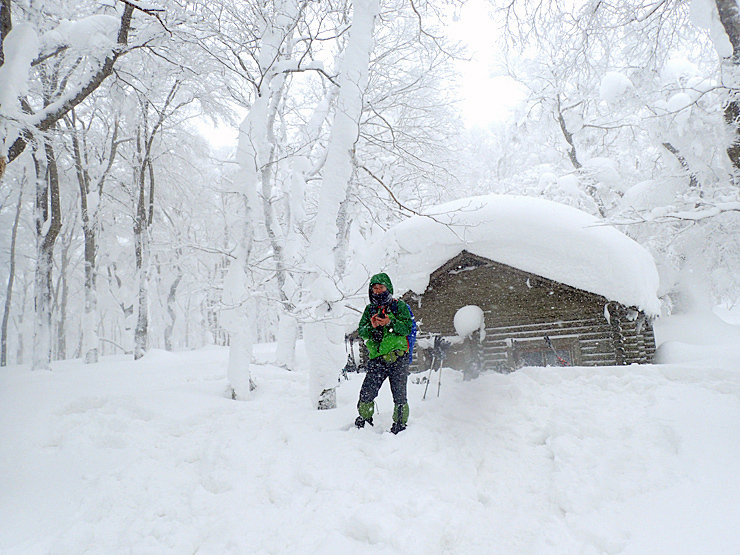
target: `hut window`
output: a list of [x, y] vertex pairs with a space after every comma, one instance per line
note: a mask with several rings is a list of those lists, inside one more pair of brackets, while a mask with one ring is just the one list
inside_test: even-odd
[[579, 364], [577, 337], [560, 337], [552, 337], [555, 352], [548, 346], [543, 337], [514, 340], [511, 346], [511, 354], [514, 361], [515, 367], [534, 366], [540, 367], [547, 366], [563, 366], [561, 359], [569, 366]]

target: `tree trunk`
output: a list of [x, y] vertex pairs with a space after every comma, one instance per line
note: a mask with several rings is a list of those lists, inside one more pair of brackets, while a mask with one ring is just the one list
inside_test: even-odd
[[362, 114], [364, 93], [367, 85], [370, 55], [373, 45], [373, 33], [374, 21], [379, 12], [378, 0], [356, 0], [353, 5], [352, 21], [338, 79], [340, 87], [334, 119], [327, 148], [327, 154], [316, 220], [310, 242], [308, 261], [312, 268], [316, 312], [313, 316], [316, 321], [303, 325], [307, 351], [311, 363], [309, 380], [310, 396], [314, 407], [322, 409], [336, 408], [336, 379], [345, 363], [344, 330], [336, 318], [342, 315], [331, 284], [337, 277], [338, 220], [341, 205], [347, 196], [347, 191], [354, 172], [354, 148], [359, 135], [359, 122]]
[[148, 225], [146, 195], [146, 158], [142, 163], [138, 173], [138, 196], [134, 228], [136, 274], [138, 279], [138, 302], [137, 321], [134, 333], [134, 361], [142, 358], [146, 352], [148, 335], [148, 299], [149, 249]]
[[[12, 29], [11, 6], [11, 0], [0, 0], [0, 67], [4, 66], [4, 50], [3, 46], [5, 38]], [[2, 176], [2, 168], [0, 168], [0, 179]]]
[[51, 359], [51, 286], [52, 257], [51, 253], [39, 247], [37, 251], [37, 260], [35, 286], [34, 345], [32, 356], [32, 370], [49, 370]]
[[345, 198], [340, 207], [337, 217], [337, 244], [335, 248], [335, 257], [336, 271], [339, 276], [345, 275], [347, 271], [347, 266], [349, 255], [350, 239], [352, 219], [351, 214], [351, 209], [354, 197], [356, 199], [357, 185], [351, 181], [347, 188], [347, 193]]
[[70, 232], [68, 237], [64, 237], [68, 234], [62, 234], [61, 245], [61, 253], [59, 259], [59, 279], [54, 298], [54, 311], [57, 315], [56, 322], [56, 346], [54, 352], [54, 360], [63, 360], [67, 358], [66, 332], [66, 324], [67, 308], [69, 295], [68, 272], [70, 261], [70, 253], [73, 234]]
[[251, 391], [255, 389], [255, 385], [251, 379], [251, 373], [244, 371], [245, 362], [251, 359], [253, 344], [252, 342], [253, 332], [246, 330], [232, 333], [230, 338], [229, 361], [227, 372], [228, 381], [231, 388], [232, 399], [237, 400], [246, 398]]
[[16, 351], [16, 364], [24, 364], [25, 349], [23, 327], [23, 314], [19, 314], [16, 323], [16, 327], [18, 330], [17, 346]]
[[143, 357], [146, 352], [148, 344], [148, 303], [149, 251], [149, 242], [146, 236], [147, 233], [145, 229], [136, 238], [138, 288], [137, 305], [138, 309], [137, 316], [137, 321], [134, 332], [134, 360], [138, 360]]
[[557, 116], [558, 122], [564, 137], [569, 146], [568, 155], [571, 162], [575, 169], [581, 169], [582, 165], [578, 159], [577, 152], [574, 140], [573, 134], [568, 130], [566, 122], [561, 110], [560, 99], [558, 96], [557, 103]]
[[176, 270], [178, 275], [170, 287], [166, 307], [170, 320], [167, 324], [164, 331], [164, 335], [165, 351], [173, 351], [172, 340], [172, 336], [176, 319], [176, 313], [174, 309], [176, 298], [176, 291], [183, 276], [181, 268], [177, 265]]
[[53, 250], [61, 228], [61, 217], [59, 179], [55, 153], [52, 145], [45, 140], [46, 171], [41, 175], [41, 167], [35, 158], [37, 171], [36, 206], [37, 256], [35, 287], [35, 324], [32, 370], [50, 369], [51, 356], [52, 292]]
[[26, 335], [25, 331], [25, 320], [26, 308], [28, 304], [29, 295], [34, 295], [34, 290], [24, 273], [24, 278], [20, 288], [18, 288], [18, 292], [21, 297], [19, 305], [20, 309], [14, 317], [14, 326], [17, 331], [17, 339], [15, 364], [19, 365], [25, 363], [25, 339]]
[[[307, 227], [306, 203], [307, 175], [319, 173], [319, 168], [312, 168], [310, 151], [294, 158], [291, 169], [289, 203], [287, 218], [284, 254], [284, 263], [290, 266], [298, 266], [306, 249], [306, 239], [304, 231]], [[279, 317], [276, 361], [278, 365], [290, 370], [295, 367], [296, 342], [298, 338], [298, 322], [293, 315], [284, 310]], [[305, 143], [311, 145], [318, 144], [321, 129], [329, 116], [330, 108], [338, 93], [337, 87], [331, 87], [326, 92], [324, 97], [316, 106], [312, 115], [303, 127], [304, 139]], [[299, 292], [302, 288], [303, 274], [297, 273], [290, 276], [289, 286]], [[287, 287], [283, 286], [283, 290], [287, 292]]]
[[9, 317], [12, 304], [13, 287], [15, 276], [15, 253], [18, 227], [22, 210], [22, 203], [23, 191], [21, 187], [18, 199], [11, 237], [10, 248], [9, 273], [4, 310], [0, 335], [0, 366], [7, 366], [7, 344]]
[[[265, 230], [271, 246], [275, 263], [275, 274], [279, 297], [283, 305], [283, 310], [292, 310], [285, 290], [287, 275], [285, 259], [285, 235], [276, 216], [272, 200], [272, 186], [273, 182], [276, 146], [275, 123], [279, 107], [282, 101], [286, 77], [284, 73], [278, 73], [271, 78], [265, 87], [269, 93], [268, 112], [265, 123], [265, 147], [261, 157], [260, 179], [261, 183], [263, 212]], [[290, 58], [290, 47], [284, 56]], [[285, 41], [289, 46], [290, 40]]]
[[298, 336], [298, 325], [296, 319], [290, 314], [284, 312], [279, 315], [276, 355], [276, 364], [288, 370], [295, 370], [295, 347]]
[[662, 146], [672, 154], [674, 155], [683, 169], [689, 177], [689, 188], [699, 190], [699, 194], [703, 197], [703, 193], [699, 187], [699, 182], [696, 173], [692, 171], [688, 162], [678, 149], [676, 149], [670, 142], [663, 142]]
[[[99, 208], [106, 179], [112, 168], [117, 154], [119, 121], [114, 121], [107, 166], [99, 178], [94, 192], [92, 188], [91, 178], [88, 171], [87, 156], [82, 150], [78, 135], [76, 115], [73, 109], [69, 118], [64, 118], [71, 133], [76, 172], [80, 193], [80, 202], [82, 226], [84, 239], [84, 308], [81, 331], [82, 335], [82, 355], [86, 363], [95, 363], [99, 361], [98, 343], [97, 269], [96, 265], [98, 222]], [[89, 195], [95, 195], [94, 207], [90, 208]]]
[[[254, 322], [256, 315], [254, 308], [254, 299], [248, 289], [248, 282], [246, 265], [250, 255], [244, 245], [251, 247], [253, 243], [253, 229], [251, 224], [246, 224], [242, 245], [236, 260], [232, 261], [224, 281], [222, 301], [224, 308], [221, 313], [221, 320], [224, 326], [229, 332], [229, 364], [227, 372], [227, 376], [233, 399], [243, 400], [247, 399], [254, 388], [251, 378], [251, 367], [252, 349], [255, 335]], [[249, 222], [249, 210], [245, 222]]]
[[[248, 266], [254, 243], [259, 206], [258, 189], [268, 196], [262, 201], [269, 204], [269, 195], [274, 149], [272, 130], [286, 75], [275, 71], [274, 65], [283, 60], [285, 43], [293, 27], [284, 28], [266, 18], [260, 31], [261, 42], [258, 57], [261, 80], [255, 91], [256, 97], [248, 113], [240, 125], [237, 154], [237, 162], [240, 168], [238, 179], [245, 206], [239, 258], [231, 263], [224, 283], [222, 321], [230, 334], [230, 357], [228, 378], [236, 399], [246, 399], [252, 388], [250, 364], [255, 331], [249, 313], [254, 310], [253, 286]], [[282, 259], [282, 245], [276, 240], [268, 205], [262, 204], [266, 232], [271, 238], [275, 260]], [[286, 16], [283, 21], [290, 23], [297, 14], [297, 4], [292, 0], [276, 2], [275, 10]]]
[[721, 22], [733, 48], [733, 53], [730, 61], [732, 74], [731, 79], [731, 86], [735, 91], [731, 98], [726, 104], [724, 110], [724, 118], [731, 131], [731, 144], [727, 149], [727, 153], [736, 172], [740, 171], [740, 101], [737, 97], [737, 90], [740, 85], [740, 48], [740, 8], [735, 0], [715, 0]]
[[[97, 363], [99, 359], [97, 325], [98, 316], [97, 303], [97, 289], [96, 284], [97, 280], [96, 257], [96, 234], [89, 221], [83, 223], [84, 245], [84, 311], [82, 321], [82, 352], [85, 363]], [[87, 211], [87, 202], [84, 201], [83, 211]]]
[[[560, 98], [558, 95], [557, 102], [557, 119], [562, 133], [569, 146], [568, 151], [568, 156], [571, 163], [575, 169], [580, 171], [583, 167], [578, 158], [578, 154], [575, 143], [574, 136], [569, 130], [561, 109]], [[606, 218], [607, 211], [602, 200], [599, 196], [597, 187], [593, 179], [587, 176], [585, 178], [585, 191], [592, 199], [596, 205], [599, 212], [602, 218]]]
[[[153, 144], [156, 136], [161, 130], [165, 119], [187, 103], [180, 104], [168, 112], [168, 108], [174, 100], [179, 89], [180, 81], [176, 80], [171, 88], [161, 109], [157, 109], [158, 117], [150, 132], [148, 116], [151, 105], [149, 99], [142, 102], [143, 127], [137, 134], [136, 142], [140, 165], [138, 169], [138, 197], [134, 222], [134, 228], [137, 274], [139, 281], [137, 322], [134, 335], [134, 359], [137, 360], [144, 356], [148, 340], [148, 298], [150, 262], [151, 227], [153, 223], [154, 213], [155, 177], [152, 159]], [[147, 174], [149, 178], [148, 198], [147, 200], [146, 178]]]

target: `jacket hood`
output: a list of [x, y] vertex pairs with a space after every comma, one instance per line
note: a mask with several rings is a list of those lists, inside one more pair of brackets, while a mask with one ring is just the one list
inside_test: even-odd
[[370, 279], [369, 288], [370, 290], [374, 284], [383, 284], [387, 289], [392, 296], [393, 292], [393, 286], [390, 277], [385, 273], [377, 273]]

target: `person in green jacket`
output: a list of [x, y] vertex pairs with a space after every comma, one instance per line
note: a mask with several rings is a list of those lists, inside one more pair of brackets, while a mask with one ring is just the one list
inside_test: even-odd
[[407, 400], [407, 382], [409, 361], [408, 352], [409, 348], [407, 336], [412, 331], [412, 317], [408, 306], [404, 301], [393, 299], [393, 285], [388, 275], [380, 272], [371, 278], [369, 286], [369, 296], [370, 302], [366, 307], [361, 318], [358, 331], [361, 338], [365, 340], [369, 357], [367, 372], [360, 391], [358, 405], [359, 415], [354, 424], [359, 428], [364, 427], [365, 423], [373, 424], [374, 401], [385, 378], [389, 379], [394, 405], [392, 433], [396, 434], [406, 428], [409, 414], [409, 406]]

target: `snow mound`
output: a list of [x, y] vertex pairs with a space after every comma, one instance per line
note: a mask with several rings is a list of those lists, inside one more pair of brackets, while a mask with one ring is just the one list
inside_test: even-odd
[[578, 209], [540, 198], [505, 195], [488, 195], [459, 200], [434, 207], [422, 215], [415, 215], [388, 230], [371, 253], [371, 267], [387, 272], [393, 280], [396, 294], [401, 295], [410, 290], [421, 295], [428, 286], [431, 273], [463, 250], [573, 287], [600, 295], [628, 306], [636, 306], [652, 317], [660, 314], [660, 302], [657, 296], [659, 282], [658, 273], [651, 255], [637, 243], [613, 227]]
[[457, 334], [462, 338], [470, 337], [473, 332], [479, 331], [482, 341], [485, 337], [485, 327], [484, 312], [480, 307], [473, 305], [469, 305], [459, 309], [455, 314], [453, 323]]

